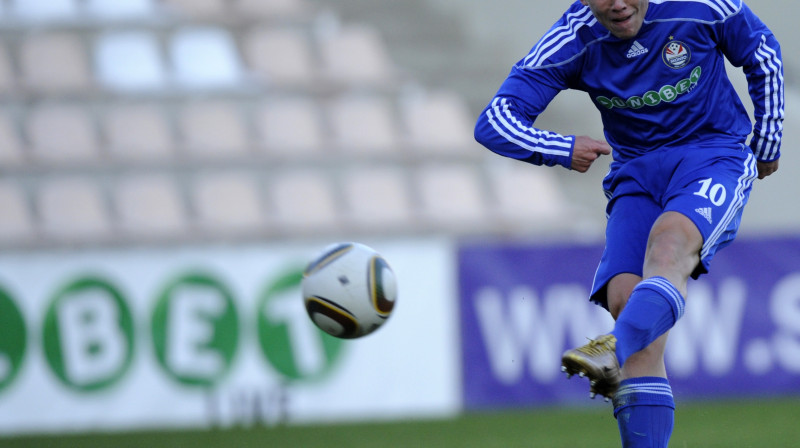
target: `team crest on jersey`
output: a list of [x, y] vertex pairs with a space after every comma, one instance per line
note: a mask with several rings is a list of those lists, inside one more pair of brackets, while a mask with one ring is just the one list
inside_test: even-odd
[[662, 58], [666, 65], [674, 69], [679, 69], [688, 65], [691, 59], [691, 51], [685, 43], [676, 40], [672, 40], [662, 49]]

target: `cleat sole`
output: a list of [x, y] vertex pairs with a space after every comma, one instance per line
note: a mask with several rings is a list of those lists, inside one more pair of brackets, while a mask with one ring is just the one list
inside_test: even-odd
[[607, 402], [613, 398], [619, 386], [620, 376], [619, 367], [616, 363], [616, 359], [613, 359], [615, 365], [604, 364], [596, 362], [591, 356], [594, 354], [589, 354], [581, 351], [582, 348], [567, 351], [563, 356], [561, 369], [569, 378], [575, 374], [582, 378], [588, 378], [590, 383], [590, 397], [595, 398], [597, 394], [603, 396]]

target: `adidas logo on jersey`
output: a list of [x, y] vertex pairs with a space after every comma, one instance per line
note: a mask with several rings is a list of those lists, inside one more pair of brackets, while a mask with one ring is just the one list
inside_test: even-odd
[[694, 210], [702, 216], [711, 224], [713, 224], [712, 217], [712, 211], [710, 207], [706, 207], [702, 208], [698, 208]]
[[649, 50], [638, 42], [639, 41], [634, 41], [632, 45], [628, 51], [626, 55], [628, 59], [645, 54], [649, 52]]

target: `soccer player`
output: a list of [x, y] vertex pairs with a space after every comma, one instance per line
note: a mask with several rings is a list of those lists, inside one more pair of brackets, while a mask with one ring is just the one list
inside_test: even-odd
[[[772, 31], [740, 0], [582, 0], [574, 3], [523, 59], [516, 64], [478, 120], [474, 131], [477, 140], [495, 153], [537, 165], [558, 165], [584, 173], [600, 155], [614, 154], [603, 188], [608, 199], [606, 243], [592, 286], [591, 300], [606, 308], [615, 319], [614, 330], [562, 355], [562, 371], [590, 379], [590, 393], [612, 398], [623, 447], [666, 447], [674, 424], [674, 401], [663, 361], [667, 332], [684, 313], [688, 279], [706, 273], [716, 252], [733, 241], [755, 177], [762, 179], [778, 170], [784, 111], [783, 76], [780, 47]], [[586, 92], [602, 116], [605, 141], [580, 136], [564, 135], [534, 127], [534, 121], [559, 91], [569, 88]], [[726, 75], [724, 59], [745, 72], [754, 109], [753, 124]]]

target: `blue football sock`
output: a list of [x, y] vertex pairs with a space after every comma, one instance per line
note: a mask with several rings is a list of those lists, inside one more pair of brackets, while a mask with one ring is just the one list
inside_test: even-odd
[[623, 448], [666, 448], [673, 430], [675, 405], [670, 385], [666, 378], [656, 377], [641, 377], [623, 380], [614, 398], [614, 415], [617, 420]]
[[625, 307], [618, 317], [612, 334], [616, 337], [616, 354], [621, 367], [629, 356], [643, 349], [671, 328], [683, 314], [685, 306], [685, 300], [678, 290], [667, 280], [662, 277], [653, 277], [642, 281], [634, 289]]

